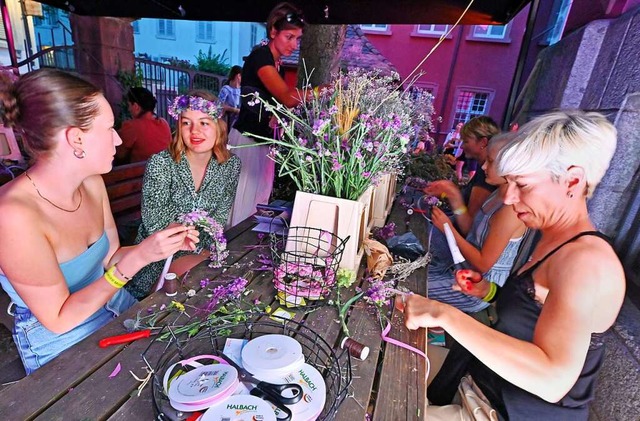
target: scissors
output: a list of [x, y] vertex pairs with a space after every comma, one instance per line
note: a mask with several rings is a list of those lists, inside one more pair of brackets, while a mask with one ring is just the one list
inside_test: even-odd
[[303, 390], [300, 385], [292, 383], [278, 385], [262, 381], [256, 378], [245, 369], [241, 367], [226, 355], [222, 354], [225, 360], [238, 371], [238, 376], [239, 380], [245, 383], [250, 383], [255, 386], [250, 392], [250, 394], [257, 397], [268, 401], [278, 408], [276, 415], [278, 421], [290, 421], [293, 413], [285, 405], [295, 404], [301, 400], [303, 395]]

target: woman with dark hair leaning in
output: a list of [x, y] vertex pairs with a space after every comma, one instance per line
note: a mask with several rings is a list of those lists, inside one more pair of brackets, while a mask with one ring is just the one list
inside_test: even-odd
[[0, 115], [4, 123], [22, 131], [25, 145], [32, 157], [32, 165], [24, 174], [0, 188], [0, 283], [11, 299], [10, 311], [16, 316], [13, 337], [28, 375], [71, 346], [85, 338], [135, 303], [133, 297], [122, 288], [145, 265], [165, 258], [180, 250], [193, 250], [198, 240], [198, 232], [193, 228], [178, 226], [159, 231], [134, 247], [120, 247], [116, 229], [103, 179], [100, 175], [110, 171], [116, 148], [122, 141], [114, 129], [114, 117], [108, 102], [96, 87], [76, 76], [52, 69], [42, 69], [21, 76], [17, 82], [11, 83], [0, 80]]
[[[234, 226], [256, 212], [256, 204], [268, 202], [272, 191], [275, 172], [275, 162], [268, 157], [269, 145], [257, 145], [255, 138], [243, 136], [243, 132], [270, 138], [274, 137], [274, 128], [271, 114], [266, 112], [263, 105], [258, 101], [253, 101], [251, 94], [258, 93], [261, 99], [268, 101], [275, 100], [288, 107], [293, 107], [306, 100], [304, 91], [289, 87], [283, 77], [283, 71], [280, 67], [281, 58], [292, 54], [297, 48], [305, 25], [305, 21], [300, 9], [289, 3], [280, 3], [271, 11], [267, 21], [268, 44], [256, 47], [246, 59], [242, 72], [241, 97], [240, 113], [233, 129], [230, 133], [229, 142], [231, 146], [255, 145], [233, 150], [239, 156], [243, 164], [237, 191], [243, 193], [237, 195], [233, 206], [230, 224]], [[312, 90], [307, 90], [306, 95], [312, 95]]]
[[[616, 129], [601, 114], [570, 111], [552, 113], [539, 117], [520, 128], [516, 139], [501, 151], [497, 160], [498, 173], [506, 177], [508, 188], [504, 200], [528, 227], [540, 230], [541, 236], [528, 262], [500, 288], [472, 271], [459, 271], [456, 279], [462, 291], [488, 301], [496, 301], [499, 320], [492, 330], [451, 306], [416, 295], [407, 295], [396, 300], [396, 306], [404, 312], [406, 326], [410, 328], [442, 326], [457, 342], [447, 356], [441, 369], [428, 388], [428, 398], [433, 404], [444, 405], [451, 403], [461, 378], [468, 373], [502, 419], [588, 420], [588, 405], [593, 399], [596, 379], [604, 357], [604, 346], [601, 336], [614, 323], [624, 299], [625, 281], [622, 266], [605, 236], [596, 231], [588, 215], [586, 202], [606, 172], [616, 147]], [[429, 413], [435, 419], [441, 407], [430, 407]]]

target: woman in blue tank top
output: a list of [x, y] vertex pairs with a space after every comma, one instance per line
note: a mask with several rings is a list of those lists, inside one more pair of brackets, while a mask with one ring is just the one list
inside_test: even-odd
[[[484, 277], [501, 286], [505, 283], [526, 232], [526, 228], [509, 206], [503, 206], [503, 199], [507, 189], [506, 180], [496, 174], [494, 162], [498, 153], [513, 137], [513, 133], [503, 133], [491, 138], [487, 147], [487, 157], [482, 169], [486, 170], [486, 182], [499, 188], [491, 193], [477, 212], [470, 230], [466, 238], [459, 233], [444, 212], [437, 208], [432, 211], [432, 222], [441, 232], [445, 223], [449, 224], [463, 256], [471, 266], [482, 272]], [[454, 306], [467, 313], [475, 313], [486, 309], [490, 304], [481, 299], [464, 293], [455, 282], [451, 253], [447, 245], [437, 243], [432, 245], [432, 259], [428, 267], [427, 279], [428, 297]], [[434, 245], [439, 246], [436, 251]]]
[[120, 247], [105, 187], [100, 175], [111, 171], [115, 148], [122, 143], [114, 128], [114, 117], [109, 104], [97, 88], [80, 78], [57, 70], [43, 69], [22, 75], [15, 83], [5, 80], [0, 80], [0, 116], [4, 124], [20, 130], [33, 163], [24, 174], [0, 188], [0, 283], [12, 300], [11, 308], [15, 315], [14, 338], [27, 373], [31, 373], [66, 349], [84, 338], [135, 303], [134, 299], [122, 288], [135, 273], [148, 263], [163, 259], [182, 249], [192, 250], [198, 240], [196, 229], [176, 225], [153, 235], [135, 247]]
[[[453, 307], [416, 295], [397, 300], [396, 306], [405, 312], [405, 324], [409, 328], [441, 326], [460, 344], [451, 349], [440, 371], [428, 389], [428, 399], [439, 405], [449, 404], [462, 377], [469, 374], [502, 419], [588, 420], [588, 404], [594, 398], [595, 382], [604, 357], [604, 345], [600, 337], [614, 323], [624, 299], [625, 282], [623, 269], [613, 249], [595, 229], [589, 218], [586, 202], [606, 172], [616, 148], [616, 129], [602, 114], [575, 111], [559, 111], [536, 118], [521, 128], [516, 139], [501, 151], [497, 160], [498, 173], [506, 177], [509, 186], [504, 200], [528, 227], [538, 229], [541, 234], [528, 262], [500, 288], [472, 271], [462, 271], [457, 278], [459, 285], [469, 285], [467, 292], [486, 301], [495, 301], [499, 319], [494, 329], [483, 325]], [[430, 419], [445, 407], [429, 409]]]

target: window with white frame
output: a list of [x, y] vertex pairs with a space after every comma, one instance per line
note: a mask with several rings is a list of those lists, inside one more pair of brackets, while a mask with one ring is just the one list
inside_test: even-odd
[[480, 92], [465, 89], [459, 91], [454, 110], [454, 116], [452, 124], [453, 128], [459, 123], [465, 123], [475, 116], [486, 115], [489, 111], [491, 94], [488, 92]]
[[478, 39], [502, 40], [506, 38], [508, 33], [508, 25], [474, 25], [473, 30], [472, 37]]
[[132, 25], [133, 32], [134, 34], [138, 34], [140, 33], [139, 22], [138, 20], [134, 21], [133, 20]]
[[196, 31], [196, 41], [203, 42], [212, 42], [215, 40], [214, 33], [214, 23], [210, 22], [198, 21]]
[[425, 35], [440, 36], [446, 33], [449, 29], [449, 25], [435, 24], [424, 24], [420, 25], [417, 25], [415, 32], [420, 35]]
[[363, 31], [376, 32], [389, 32], [389, 25], [385, 24], [361, 24], [360, 26]]
[[165, 19], [157, 19], [157, 29], [156, 36], [160, 38], [168, 38], [175, 39], [175, 24], [173, 20]]

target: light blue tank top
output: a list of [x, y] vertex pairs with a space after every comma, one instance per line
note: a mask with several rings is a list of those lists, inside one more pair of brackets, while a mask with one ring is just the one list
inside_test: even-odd
[[[109, 242], [105, 231], [102, 236], [84, 252], [70, 260], [60, 264], [60, 269], [65, 279], [70, 292], [73, 293], [87, 286], [104, 274], [103, 261], [109, 250]], [[0, 283], [11, 299], [16, 305], [26, 308], [26, 304], [19, 296], [5, 275], [0, 274]]]

